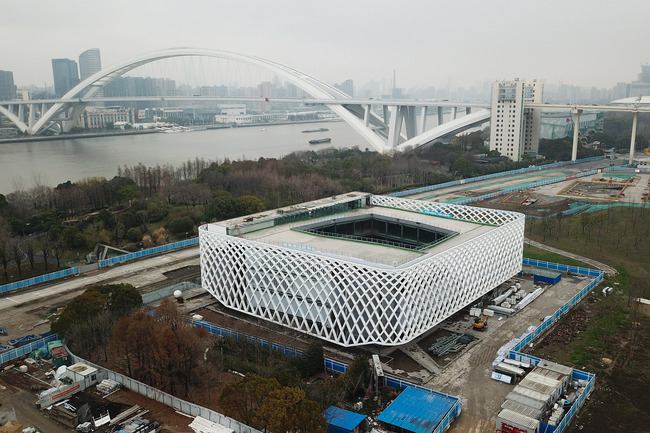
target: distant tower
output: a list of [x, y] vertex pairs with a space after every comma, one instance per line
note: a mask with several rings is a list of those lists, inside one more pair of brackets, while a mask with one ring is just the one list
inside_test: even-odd
[[538, 151], [539, 139], [541, 110], [524, 108], [524, 102], [542, 103], [543, 83], [537, 81], [527, 82], [516, 79], [511, 81], [494, 82], [492, 88], [491, 118], [490, 131], [490, 151], [494, 150], [514, 161], [520, 160], [523, 154], [527, 153], [535, 157]]
[[66, 59], [52, 59], [53, 76], [54, 80], [55, 93], [57, 97], [61, 97], [67, 93], [72, 88], [79, 83], [77, 64], [74, 60]]
[[340, 90], [347, 94], [348, 96], [353, 97], [354, 97], [354, 84], [353, 80], [349, 79], [348, 79], [343, 82], [339, 84], [335, 84], [335, 87]]
[[82, 81], [96, 73], [101, 70], [101, 63], [100, 50], [97, 48], [93, 48], [83, 52], [79, 56], [79, 68], [80, 80]]
[[11, 100], [16, 99], [16, 93], [17, 89], [13, 78], [13, 72], [0, 70], [0, 100]]

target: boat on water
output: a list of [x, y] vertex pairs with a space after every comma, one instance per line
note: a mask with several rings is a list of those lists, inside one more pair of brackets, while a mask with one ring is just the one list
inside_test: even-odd
[[300, 131], [303, 133], [307, 133], [322, 132], [329, 131], [329, 129], [327, 128], [320, 128], [318, 129], [304, 130]]
[[309, 140], [309, 144], [318, 144], [327, 143], [331, 142], [331, 138], [327, 137], [329, 138], [316, 139], [314, 140]]

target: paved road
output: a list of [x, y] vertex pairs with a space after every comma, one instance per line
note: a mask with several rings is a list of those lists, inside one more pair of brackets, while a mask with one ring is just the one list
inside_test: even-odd
[[41, 333], [49, 330], [49, 321], [47, 317], [59, 307], [64, 305], [71, 299], [79, 294], [84, 290], [94, 285], [116, 282], [123, 282], [139, 287], [168, 279], [162, 273], [187, 266], [199, 264], [199, 250], [197, 246], [149, 258], [117, 265], [112, 267], [67, 278], [63, 281], [46, 285], [39, 288], [10, 295], [0, 298], [0, 326], [6, 326], [9, 336], [0, 338], [0, 342], [19, 336], [36, 333]]
[[[495, 428], [495, 419], [506, 396], [515, 386], [491, 379], [492, 364], [500, 347], [512, 339], [521, 336], [528, 327], [539, 325], [544, 317], [552, 314], [562, 305], [588, 284], [588, 280], [564, 275], [558, 284], [548, 287], [542, 295], [513, 316], [496, 315], [489, 318], [489, 328], [484, 332], [472, 331], [472, 317], [465, 318], [465, 331], [475, 335], [480, 341], [471, 344], [454, 360], [446, 366], [441, 374], [435, 375], [424, 385], [428, 388], [461, 398], [463, 412], [457, 423], [451, 426], [450, 433], [493, 433]], [[533, 290], [532, 279], [519, 279], [527, 293]]]

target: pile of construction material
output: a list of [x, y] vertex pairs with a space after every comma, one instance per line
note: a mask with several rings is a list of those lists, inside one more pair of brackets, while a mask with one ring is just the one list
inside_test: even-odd
[[109, 394], [115, 391], [120, 388], [120, 384], [117, 382], [110, 379], [103, 379], [96, 387], [97, 391], [103, 394]]
[[472, 341], [476, 339], [472, 334], [465, 334], [455, 333], [448, 336], [439, 338], [429, 348], [430, 353], [436, 356], [443, 356], [450, 353], [457, 353], [468, 345]]
[[494, 311], [487, 308], [483, 309], [476, 307], [474, 308], [470, 308], [470, 316], [473, 317], [477, 317], [486, 316], [493, 317], [495, 312]]

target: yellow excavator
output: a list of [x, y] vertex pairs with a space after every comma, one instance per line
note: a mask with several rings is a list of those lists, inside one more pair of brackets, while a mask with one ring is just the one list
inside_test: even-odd
[[486, 328], [487, 330], [488, 324], [488, 316], [484, 314], [481, 318], [477, 317], [475, 319], [473, 324], [473, 328], [476, 330], [485, 331]]

